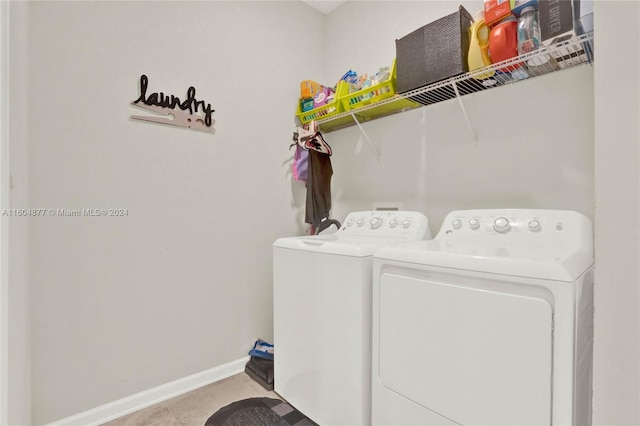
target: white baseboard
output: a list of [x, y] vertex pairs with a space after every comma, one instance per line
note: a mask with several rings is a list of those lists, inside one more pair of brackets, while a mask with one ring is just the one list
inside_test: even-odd
[[100, 406], [51, 423], [47, 426], [96, 426], [159, 403], [188, 392], [242, 372], [249, 357], [245, 357], [238, 360], [155, 387], [138, 393]]

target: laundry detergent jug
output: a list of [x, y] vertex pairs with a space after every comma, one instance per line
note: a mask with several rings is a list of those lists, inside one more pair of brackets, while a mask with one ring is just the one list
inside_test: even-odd
[[[514, 19], [511, 19], [501, 22], [491, 29], [489, 37], [489, 49], [491, 56], [492, 63], [496, 63], [513, 58], [518, 56], [518, 47], [517, 30], [518, 22]], [[511, 66], [508, 67], [500, 68], [500, 71], [506, 72], [510, 72], [512, 68]], [[516, 66], [519, 67], [520, 63]]]
[[[470, 37], [470, 45], [468, 53], [468, 59], [469, 71], [472, 71], [491, 65], [491, 59], [489, 55], [489, 29], [484, 20], [484, 13], [481, 11], [474, 15], [475, 20], [471, 25], [469, 29]], [[491, 77], [496, 73], [492, 70], [473, 76], [478, 80], [484, 80]]]
[[[489, 37], [489, 50], [492, 62], [495, 64], [499, 62], [518, 57], [518, 42], [517, 31], [518, 23], [516, 19], [512, 17], [501, 22], [491, 29]], [[515, 63], [499, 68], [499, 72], [509, 74], [513, 79], [518, 80], [529, 77], [527, 73], [522, 67], [522, 63]]]

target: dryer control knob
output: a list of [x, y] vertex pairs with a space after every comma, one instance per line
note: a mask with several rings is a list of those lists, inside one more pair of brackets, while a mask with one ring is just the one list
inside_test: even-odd
[[349, 221], [348, 219], [346, 223], [347, 227], [348, 227], [352, 226], [354, 222], [353, 219], [349, 219]]
[[402, 221], [402, 227], [405, 228], [405, 229], [410, 227], [412, 223], [410, 219], [406, 219]]
[[389, 224], [391, 228], [395, 228], [398, 224], [398, 220], [397, 219], [394, 219], [390, 220]]
[[494, 221], [494, 225], [493, 227], [496, 232], [501, 233], [506, 233], [510, 231], [511, 227], [511, 226], [508, 219], [504, 217], [500, 217]]
[[480, 222], [476, 219], [471, 219], [469, 222], [470, 228], [474, 230], [478, 229], [480, 226]]
[[534, 219], [529, 221], [528, 226], [529, 230], [536, 232], [541, 230], [541, 223], [537, 220]]
[[360, 218], [359, 220], [358, 218], [357, 225], [358, 227], [362, 227], [364, 225], [365, 221], [365, 219], [364, 218]]
[[455, 219], [452, 221], [452, 225], [454, 229], [459, 229], [462, 225], [462, 221], [459, 219]]
[[377, 229], [383, 224], [383, 220], [382, 219], [378, 217], [375, 217], [371, 219], [370, 223], [371, 229]]

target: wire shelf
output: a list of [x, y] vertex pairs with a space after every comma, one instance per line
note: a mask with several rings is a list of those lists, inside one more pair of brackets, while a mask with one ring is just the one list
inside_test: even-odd
[[562, 41], [527, 54], [516, 57], [408, 92], [353, 110], [340, 113], [329, 118], [317, 120], [320, 130], [324, 132], [328, 132], [351, 126], [363, 122], [460, 97], [465, 95], [515, 83], [519, 81], [576, 66], [593, 63], [593, 32]]

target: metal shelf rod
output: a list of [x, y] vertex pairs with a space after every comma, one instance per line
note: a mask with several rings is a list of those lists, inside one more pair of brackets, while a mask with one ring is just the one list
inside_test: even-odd
[[452, 85], [461, 109], [468, 127], [472, 135], [474, 141], [477, 141], [477, 136], [472, 126], [463, 103], [461, 96], [456, 83], [454, 82]]
[[365, 139], [368, 143], [376, 155], [379, 161], [380, 158], [380, 154], [379, 153], [373, 144], [364, 130], [364, 129], [357, 118], [356, 117], [353, 112], [350, 112], [351, 115], [356, 124], [360, 130]]

